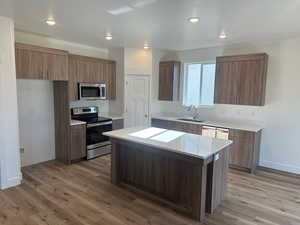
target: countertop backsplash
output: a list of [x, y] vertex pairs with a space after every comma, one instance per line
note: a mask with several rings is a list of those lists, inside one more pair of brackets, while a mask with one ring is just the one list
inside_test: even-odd
[[82, 107], [97, 106], [99, 111], [99, 114], [109, 114], [109, 101], [107, 100], [103, 100], [89, 101], [84, 100], [80, 101], [74, 101], [70, 103], [70, 108], [78, 107]]

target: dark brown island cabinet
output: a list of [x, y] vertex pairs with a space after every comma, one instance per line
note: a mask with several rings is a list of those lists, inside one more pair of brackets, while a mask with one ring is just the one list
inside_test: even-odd
[[224, 56], [216, 58], [216, 67], [215, 90], [215, 95], [214, 100], [215, 104], [229, 104], [244, 105], [263, 106], [265, 103], [265, 98], [268, 62], [268, 55], [264, 53], [259, 54], [240, 55], [230, 56]]
[[[227, 190], [227, 181], [230, 141], [214, 139], [212, 145], [207, 145], [207, 141], [211, 140], [210, 138], [201, 136], [191, 137], [191, 134], [186, 134], [177, 140], [173, 140], [167, 143], [156, 141], [151, 141], [139, 138], [137, 141], [129, 134], [132, 132], [139, 132], [141, 128], [131, 128], [133, 129], [118, 130], [106, 133], [105, 135], [109, 136], [112, 143], [111, 172], [111, 177], [112, 183], [121, 187], [128, 189], [145, 197], [162, 203], [170, 207], [176, 211], [183, 213], [198, 221], [202, 221], [206, 213], [211, 214], [220, 204], [224, 198]], [[186, 150], [184, 146], [189, 146], [190, 150], [194, 142], [196, 147], [203, 146], [195, 152]], [[210, 153], [200, 156], [202, 151]], [[190, 138], [194, 141], [190, 143]]]
[[[260, 148], [261, 138], [261, 130], [256, 132], [236, 129], [229, 129], [229, 140], [234, 141], [230, 148], [230, 157], [229, 164], [231, 168], [234, 168], [248, 171], [249, 172], [254, 173], [258, 165], [259, 161]], [[198, 124], [189, 123], [182, 121], [175, 121], [167, 120], [152, 118], [151, 123], [153, 127], [163, 128], [201, 135], [202, 135], [202, 128], [205, 124], [198, 123]]]
[[[83, 129], [70, 127], [70, 102], [78, 100], [78, 82], [93, 83], [105, 83], [107, 90], [107, 100], [115, 99], [116, 95], [116, 62], [111, 60], [94, 58], [83, 56], [69, 54], [69, 52], [63, 50], [48, 48], [20, 43], [15, 43], [16, 79], [36, 79], [53, 81], [55, 129], [55, 145], [56, 159], [67, 164], [80, 157], [84, 157], [83, 145], [85, 145], [81, 137], [80, 142], [75, 136], [79, 137], [82, 133], [78, 132]], [[72, 146], [74, 141], [78, 141], [77, 146]]]
[[177, 61], [161, 61], [159, 65], [159, 100], [166, 101], [178, 101], [179, 99], [180, 78], [180, 67], [181, 63]]

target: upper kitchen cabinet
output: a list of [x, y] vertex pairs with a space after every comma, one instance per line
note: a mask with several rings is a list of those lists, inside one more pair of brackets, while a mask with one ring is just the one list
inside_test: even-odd
[[268, 60], [268, 55], [264, 53], [259, 54], [241, 55], [231, 56], [217, 57], [216, 64], [215, 92], [214, 100], [215, 104], [231, 104], [244, 105], [263, 106], [265, 103], [265, 95], [266, 83]]
[[116, 62], [114, 61], [83, 56], [75, 55], [69, 55], [69, 85], [70, 91], [69, 89], [70, 101], [74, 101], [78, 100], [78, 82], [93, 83], [105, 83], [107, 92], [107, 100], [111, 100], [116, 98]]
[[68, 52], [61, 50], [47, 48], [36, 46], [18, 43], [17, 42], [15, 46], [16, 58], [16, 74], [17, 78], [24, 79], [33, 79], [56, 80], [68, 80]]
[[179, 96], [180, 78], [180, 62], [174, 61], [166, 61], [164, 62], [160, 62], [159, 69], [159, 100], [170, 101], [175, 101], [179, 100]]
[[107, 99], [111, 100], [116, 99], [116, 62], [114, 61], [106, 61], [106, 63], [104, 65], [105, 74], [104, 79], [107, 86]]

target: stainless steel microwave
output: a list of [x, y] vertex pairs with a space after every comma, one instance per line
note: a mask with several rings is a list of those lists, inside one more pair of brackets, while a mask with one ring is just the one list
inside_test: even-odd
[[80, 83], [78, 84], [79, 100], [105, 100], [106, 98], [106, 84], [102, 83]]

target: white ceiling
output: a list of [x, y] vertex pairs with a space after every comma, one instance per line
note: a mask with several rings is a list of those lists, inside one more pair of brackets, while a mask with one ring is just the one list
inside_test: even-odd
[[[137, 7], [136, 3], [143, 2], [146, 0], [0, 0], [0, 15], [14, 18], [17, 29], [47, 35], [59, 39], [81, 43], [97, 47], [109, 47], [113, 46], [132, 47], [141, 47], [147, 41], [151, 47], [176, 50], [191, 49], [235, 43], [265, 41], [300, 36], [300, 0], [147, 0], [144, 6]], [[111, 15], [106, 11], [118, 9], [126, 5], [134, 9], [129, 12], [118, 15]], [[45, 21], [51, 15], [58, 23], [53, 27], [46, 26]], [[190, 24], [186, 19], [192, 16], [199, 16], [201, 21], [197, 24]], [[227, 40], [221, 40], [217, 37], [223, 28], [228, 36]], [[113, 41], [104, 40], [105, 32], [111, 32], [113, 36]]]

